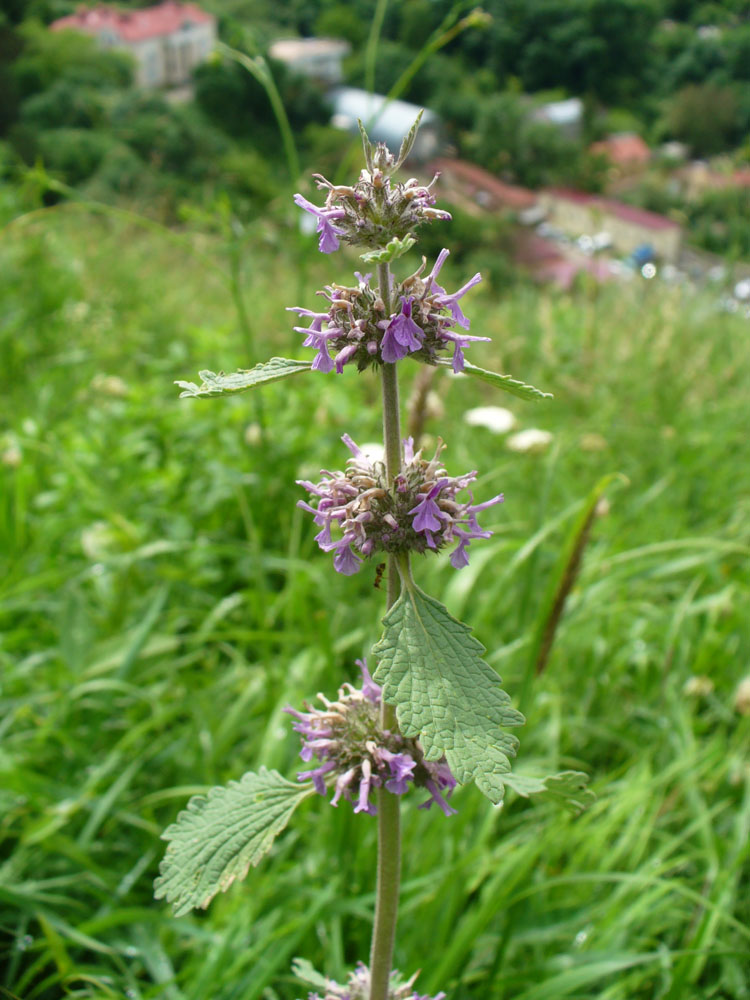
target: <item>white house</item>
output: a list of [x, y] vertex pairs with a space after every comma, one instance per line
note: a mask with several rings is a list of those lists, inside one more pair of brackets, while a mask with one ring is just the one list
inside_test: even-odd
[[72, 30], [94, 36], [101, 46], [125, 50], [133, 55], [136, 65], [136, 84], [145, 87], [178, 86], [189, 81], [194, 67], [205, 60], [213, 49], [216, 38], [216, 22], [214, 17], [193, 3], [183, 3], [176, 0], [165, 0], [160, 4], [149, 8], [126, 11], [102, 5], [92, 8], [81, 8], [74, 14], [56, 20], [50, 25], [51, 31]]
[[[398, 151], [402, 140], [413, 124], [420, 110], [419, 106], [399, 100], [388, 100], [385, 96], [354, 88], [343, 87], [332, 90], [329, 95], [333, 108], [332, 125], [358, 135], [358, 119], [362, 120], [371, 139], [377, 142], [384, 142], [394, 152]], [[411, 159], [421, 162], [431, 159], [439, 152], [442, 144], [440, 119], [433, 111], [425, 108], [418, 134], [410, 155]]]
[[269, 50], [269, 55], [274, 59], [285, 64], [296, 73], [318, 81], [329, 86], [339, 84], [343, 78], [342, 62], [352, 49], [350, 43], [341, 39], [312, 38], [280, 39], [273, 43]]

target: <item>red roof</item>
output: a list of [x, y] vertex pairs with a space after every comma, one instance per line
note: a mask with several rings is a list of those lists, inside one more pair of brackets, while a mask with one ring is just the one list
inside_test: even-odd
[[622, 167], [644, 165], [649, 162], [651, 155], [650, 148], [641, 137], [633, 133], [623, 133], [609, 136], [604, 140], [594, 143], [590, 148], [590, 153], [602, 153], [614, 164]]
[[98, 36], [104, 33], [115, 35], [118, 41], [136, 42], [177, 33], [187, 23], [214, 23], [214, 17], [193, 3], [182, 3], [175, 0], [166, 0], [157, 6], [130, 11], [123, 11], [102, 5], [92, 8], [81, 8], [74, 14], [56, 20], [49, 26], [53, 30], [71, 29]]
[[535, 192], [519, 186], [508, 184], [482, 168], [462, 160], [446, 158], [438, 158], [430, 164], [430, 168], [443, 174], [444, 180], [452, 178], [459, 182], [463, 191], [472, 196], [483, 192], [493, 207], [503, 207], [521, 211], [536, 205], [537, 197]]
[[573, 190], [560, 188], [549, 188], [546, 192], [556, 198], [580, 204], [586, 204], [599, 209], [600, 211], [614, 216], [620, 219], [649, 229], [658, 230], [673, 228], [680, 228], [678, 223], [664, 216], [621, 202]]

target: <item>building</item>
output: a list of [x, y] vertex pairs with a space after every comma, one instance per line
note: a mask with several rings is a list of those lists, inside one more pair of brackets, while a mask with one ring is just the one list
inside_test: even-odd
[[191, 79], [193, 69], [210, 55], [216, 40], [216, 19], [195, 4], [166, 0], [156, 6], [128, 11], [102, 5], [92, 8], [81, 8], [74, 14], [56, 20], [50, 25], [51, 31], [73, 30], [95, 37], [101, 46], [128, 51], [135, 59], [137, 85], [150, 88], [176, 86], [186, 83]]
[[589, 153], [605, 156], [616, 171], [623, 175], [637, 172], [643, 169], [649, 164], [651, 157], [651, 151], [649, 147], [641, 137], [634, 133], [617, 133], [590, 145]]
[[328, 87], [341, 83], [343, 76], [343, 60], [351, 50], [351, 45], [346, 41], [338, 39], [315, 38], [280, 39], [270, 46], [269, 55], [274, 59], [286, 65], [297, 74], [313, 79]]
[[576, 141], [581, 138], [583, 124], [584, 106], [582, 101], [578, 97], [544, 103], [534, 108], [530, 116], [532, 120], [555, 127], [565, 138]]
[[611, 238], [613, 247], [621, 254], [630, 254], [641, 246], [649, 245], [664, 262], [674, 263], [679, 259], [682, 237], [682, 228], [678, 223], [666, 217], [620, 202], [581, 192], [565, 189], [551, 188], [540, 192], [540, 201], [547, 213], [547, 221], [553, 226], [572, 236], [591, 235], [607, 232]]
[[[349, 87], [342, 87], [332, 90], [329, 95], [333, 108], [332, 124], [354, 135], [358, 135], [358, 119], [362, 121], [371, 139], [377, 142], [384, 142], [392, 151], [397, 152], [404, 137], [409, 131], [420, 111], [420, 107], [400, 100], [389, 100], [384, 96]], [[442, 145], [442, 138], [439, 118], [434, 112], [424, 109], [421, 125], [409, 158], [422, 163], [436, 156]]]
[[430, 169], [441, 174], [440, 191], [449, 196], [454, 190], [470, 198], [482, 208], [491, 211], [502, 211], [517, 215], [532, 211], [537, 204], [538, 196], [534, 191], [515, 185], [508, 184], [479, 166], [462, 160], [450, 158], [437, 158], [430, 163]]

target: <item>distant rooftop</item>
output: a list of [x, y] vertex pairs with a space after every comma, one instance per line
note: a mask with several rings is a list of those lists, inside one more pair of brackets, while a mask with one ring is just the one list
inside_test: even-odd
[[588, 205], [610, 214], [622, 220], [655, 230], [672, 228], [681, 229], [680, 225], [668, 217], [651, 212], [625, 203], [570, 189], [560, 188], [548, 188], [545, 193], [553, 197], [583, 205]]
[[343, 56], [349, 53], [351, 46], [349, 42], [339, 39], [319, 38], [311, 37], [309, 38], [281, 39], [274, 42], [269, 49], [270, 55], [279, 61], [293, 63], [299, 60], [332, 56]]
[[503, 208], [522, 211], [533, 207], [537, 201], [536, 193], [520, 186], [508, 184], [491, 173], [476, 165], [465, 161], [449, 158], [439, 158], [431, 162], [430, 167], [444, 175], [444, 181], [453, 178], [460, 183], [464, 191], [479, 201], [479, 196], [483, 196], [482, 201], [490, 208]]
[[600, 141], [593, 143], [590, 148], [590, 152], [604, 154], [614, 165], [623, 167], [644, 165], [649, 162], [651, 155], [651, 149], [640, 136], [634, 133], [615, 133]]
[[165, 0], [160, 4], [149, 8], [126, 11], [103, 5], [92, 8], [79, 8], [76, 13], [56, 20], [49, 26], [54, 31], [70, 29], [93, 35], [111, 34], [120, 41], [137, 42], [158, 37], [171, 35], [191, 24], [214, 23], [214, 17], [193, 3], [183, 3], [176, 0]]
[[541, 105], [536, 109], [534, 117], [545, 120], [555, 125], [564, 125], [578, 122], [583, 116], [583, 102], [578, 98], [567, 99], [549, 102]]

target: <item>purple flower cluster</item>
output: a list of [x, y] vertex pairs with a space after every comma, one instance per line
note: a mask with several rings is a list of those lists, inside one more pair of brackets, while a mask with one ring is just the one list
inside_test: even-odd
[[319, 693], [317, 697], [325, 707], [317, 709], [305, 704], [306, 711], [300, 712], [290, 707], [284, 709], [297, 720], [293, 728], [300, 734], [302, 745], [300, 756], [306, 762], [316, 761], [315, 768], [297, 773], [298, 781], [312, 780], [319, 794], [325, 795], [330, 786], [335, 790], [330, 804], [337, 806], [342, 797], [353, 803], [355, 813], [376, 814], [376, 808], [370, 797], [375, 788], [383, 787], [392, 794], [403, 795], [408, 791], [410, 783], [427, 791], [431, 797], [418, 808], [429, 808], [434, 801], [447, 816], [455, 813], [443, 796], [444, 791], [449, 798], [457, 783], [446, 762], [426, 761], [419, 741], [380, 728], [381, 688], [372, 680], [365, 661], [357, 661], [363, 676], [362, 689], [346, 683], [339, 689], [337, 700], [332, 702]]
[[[302, 480], [298, 481], [317, 502], [317, 508], [298, 500], [298, 506], [312, 514], [321, 531], [315, 536], [321, 550], [334, 553], [334, 568], [346, 576], [359, 571], [362, 556], [368, 557], [378, 552], [393, 554], [434, 551], [455, 543], [449, 562], [458, 570], [469, 562], [467, 550], [473, 540], [490, 537], [492, 532], [482, 529], [476, 519], [479, 512], [503, 501], [502, 493], [480, 504], [474, 504], [471, 492], [468, 501], [460, 501], [455, 497], [476, 479], [476, 471], [457, 477], [449, 477], [439, 457], [444, 445], [439, 441], [433, 459], [423, 459], [421, 449], [415, 453], [412, 438], [405, 439], [402, 468], [392, 483], [388, 482], [384, 463], [370, 459], [347, 434], [341, 438], [354, 456], [348, 460], [346, 471], [322, 472], [323, 479], [317, 484]], [[331, 531], [334, 527], [338, 529], [335, 538]]]
[[[371, 981], [370, 972], [367, 966], [360, 962], [351, 974], [346, 984], [340, 985], [332, 980], [327, 980], [325, 993], [322, 997], [318, 992], [310, 992], [307, 1000], [369, 1000]], [[446, 994], [442, 991], [433, 997], [427, 995], [418, 994], [413, 986], [418, 974], [413, 975], [406, 981], [401, 981], [398, 972], [394, 970], [391, 975], [391, 981], [388, 993], [388, 1000], [446, 1000]]]
[[391, 290], [391, 301], [397, 304], [395, 311], [387, 316], [382, 297], [370, 284], [371, 275], [354, 272], [359, 282], [355, 287], [332, 284], [319, 293], [330, 303], [325, 311], [315, 311], [300, 307], [289, 307], [309, 324], [293, 328], [305, 335], [304, 346], [314, 347], [318, 352], [312, 367], [317, 370], [342, 372], [345, 364], [353, 362], [361, 372], [370, 366], [399, 361], [409, 355], [429, 364], [436, 364], [440, 353], [453, 349], [452, 364], [455, 373], [464, 368], [463, 350], [473, 341], [487, 341], [491, 338], [468, 335], [470, 324], [458, 301], [482, 279], [479, 273], [450, 295], [436, 280], [450, 251], [443, 249], [429, 274], [421, 276], [427, 264], [425, 257], [417, 271], [400, 283], [395, 283]]
[[319, 208], [297, 192], [294, 197], [295, 204], [318, 219], [319, 250], [325, 254], [338, 250], [341, 241], [354, 245], [380, 249], [392, 239], [405, 237], [424, 222], [452, 219], [448, 212], [434, 208], [435, 197], [431, 189], [439, 174], [427, 186], [412, 177], [404, 183], [392, 182], [389, 171], [395, 166], [392, 162], [384, 169], [376, 164], [372, 170], [363, 169], [355, 186], [334, 185], [319, 174], [313, 175], [318, 187], [327, 191], [325, 204]]

